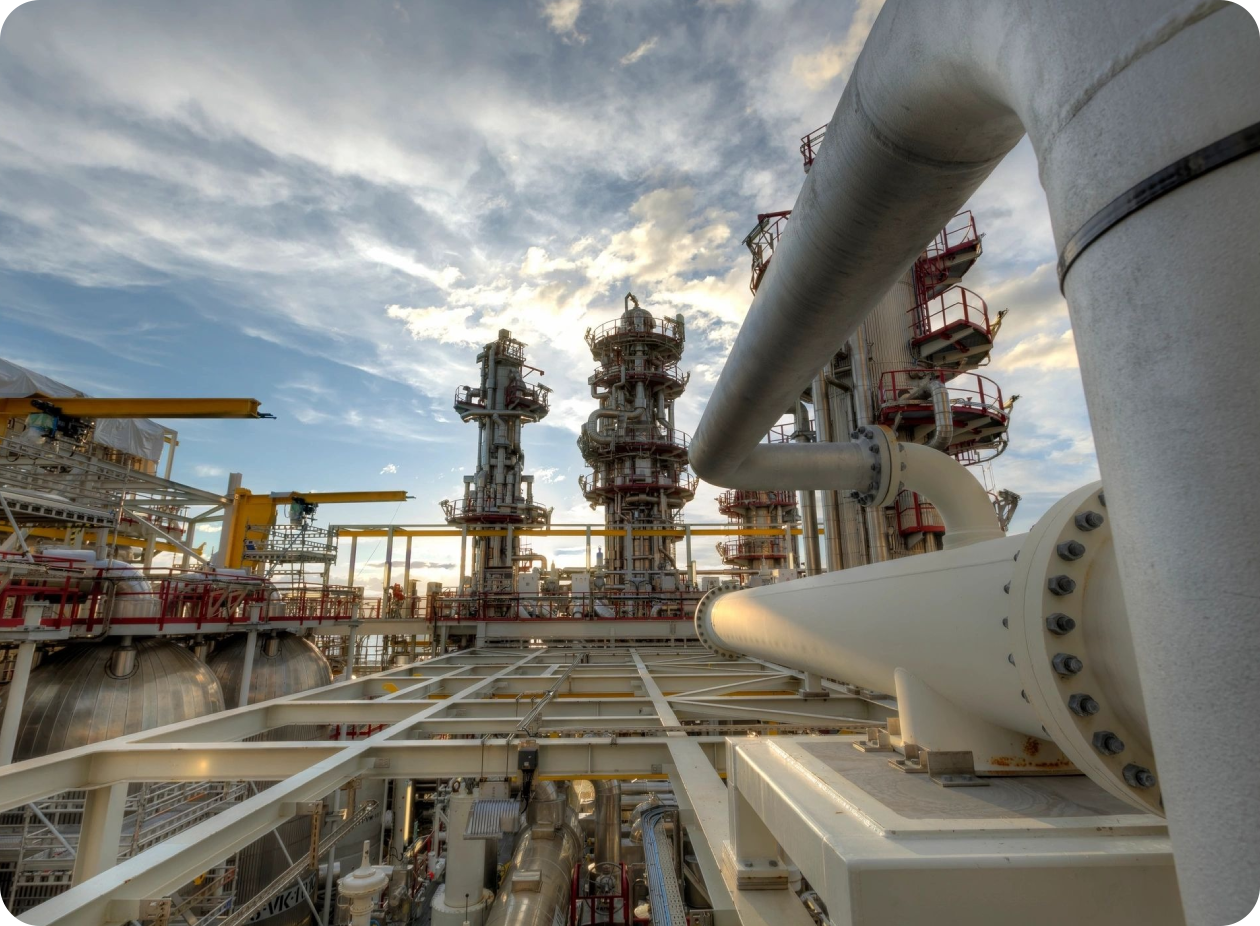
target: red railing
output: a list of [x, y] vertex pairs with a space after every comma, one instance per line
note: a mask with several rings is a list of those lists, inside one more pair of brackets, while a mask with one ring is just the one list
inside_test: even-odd
[[808, 173], [816, 157], [826, 133], [828, 126], [824, 125], [801, 137], [800, 150], [803, 160], [804, 173]]
[[924, 304], [917, 305], [908, 311], [912, 314], [912, 342], [916, 344], [929, 340], [937, 333], [959, 324], [968, 325], [988, 335], [992, 333], [986, 302], [978, 295], [962, 287], [955, 286]]
[[[609, 862], [607, 875], [616, 882], [617, 891], [613, 893], [600, 893], [594, 879], [582, 878], [586, 870], [586, 862], [580, 861], [574, 865], [569, 904], [569, 926], [630, 926], [632, 915], [630, 884], [627, 866], [618, 862], [615, 869]], [[588, 910], [589, 916], [581, 916], [582, 909]]]
[[[771, 444], [796, 442], [797, 438], [800, 433], [795, 423], [786, 423], [776, 425], [769, 430], [766, 441]], [[805, 434], [808, 440], [813, 440], [815, 435], [814, 420], [810, 418]]]
[[973, 372], [954, 374], [950, 371], [919, 369], [889, 371], [880, 376], [878, 393], [882, 416], [890, 410], [905, 411], [913, 407], [931, 409], [932, 402], [926, 388], [927, 381], [932, 378], [949, 385], [950, 403], [956, 418], [963, 416], [959, 424], [966, 427], [966, 419], [981, 413], [1005, 422], [1008, 416], [1000, 388], [991, 379]]
[[632, 383], [643, 382], [654, 384], [664, 383], [683, 384], [686, 380], [686, 375], [680, 369], [677, 362], [670, 361], [658, 367], [637, 369], [631, 364], [613, 363], [596, 367], [590, 378], [590, 382], [600, 386], [623, 381]]
[[914, 265], [914, 278], [917, 304], [924, 305], [935, 296], [950, 278], [949, 261], [961, 251], [979, 247], [980, 238], [972, 211], [965, 211], [955, 216], [951, 221], [927, 246]]
[[387, 724], [335, 724], [330, 728], [329, 739], [333, 741], [350, 741], [368, 738], [386, 729]]
[[515, 409], [522, 406], [545, 410], [549, 408], [549, 397], [550, 389], [540, 384], [529, 383], [519, 380], [513, 380], [506, 389], [506, 404], [509, 409]]
[[973, 214], [969, 209], [957, 214], [926, 248], [923, 254], [933, 258], [948, 257], [961, 250], [975, 245], [980, 239]]
[[[574, 595], [528, 595], [509, 593], [458, 594], [456, 589], [447, 588], [440, 595], [429, 599], [430, 619], [436, 623], [479, 621], [508, 622], [545, 622], [559, 620], [606, 621], [674, 621], [691, 619], [702, 593], [686, 591], [623, 594], [613, 591]], [[609, 581], [615, 581], [615, 573], [608, 573]]]
[[937, 509], [929, 502], [914, 492], [904, 489], [896, 496], [895, 507], [898, 532], [903, 536], [918, 533], [943, 533], [945, 529]]
[[532, 523], [546, 519], [546, 510], [544, 506], [521, 499], [501, 501], [491, 498], [481, 498], [474, 496], [453, 500], [442, 500], [441, 505], [448, 522], [471, 520], [487, 523]]
[[755, 294], [772, 258], [774, 249], [783, 232], [791, 212], [787, 210], [778, 212], [759, 214], [757, 224], [744, 239], [744, 244], [752, 254], [752, 269], [750, 289]]
[[[193, 632], [251, 623], [309, 626], [352, 619], [355, 615], [350, 598], [335, 592], [317, 604], [315, 600], [286, 597], [263, 577], [213, 572], [182, 572], [176, 569], [152, 570], [142, 575], [133, 567], [103, 567], [52, 557], [36, 557], [34, 564], [44, 572], [15, 576], [0, 592], [0, 630], [13, 630], [31, 624], [48, 631], [67, 631], [73, 635], [90, 635], [102, 631], [107, 625], [133, 632]], [[358, 618], [370, 617], [361, 606]]]
[[619, 317], [594, 328], [587, 328], [585, 339], [592, 350], [597, 350], [600, 342], [609, 340], [618, 341], [644, 338], [681, 344], [684, 338], [684, 328], [676, 319], [665, 317], [657, 318], [645, 314]]
[[667, 453], [684, 454], [689, 446], [690, 435], [680, 430], [660, 427], [653, 425], [623, 423], [616, 419], [606, 418], [601, 420], [598, 434], [602, 441], [583, 435], [588, 453], [611, 455], [648, 451], [660, 455]]
[[796, 507], [797, 501], [795, 493], [790, 490], [759, 491], [755, 490], [729, 490], [716, 497], [720, 513], [729, 515], [743, 508]]
[[789, 552], [782, 538], [769, 536], [763, 537], [744, 538], [725, 542], [719, 545], [719, 552], [724, 561], [730, 562], [744, 560], [769, 559], [783, 559], [788, 557]]
[[610, 476], [604, 475], [598, 471], [580, 476], [579, 481], [582, 490], [588, 494], [614, 495], [644, 492], [657, 493], [662, 490], [668, 493], [679, 493], [694, 494], [698, 483], [698, 478], [685, 469], [674, 475], [661, 471], [654, 474], [614, 474]]

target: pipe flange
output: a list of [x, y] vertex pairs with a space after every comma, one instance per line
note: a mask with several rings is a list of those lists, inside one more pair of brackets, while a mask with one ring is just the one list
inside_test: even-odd
[[703, 644], [718, 656], [731, 660], [737, 660], [743, 657], [739, 654], [725, 649], [717, 644], [717, 638], [711, 628], [711, 617], [713, 604], [718, 597], [738, 589], [736, 585], [725, 585], [709, 590], [700, 600], [695, 611], [695, 626], [698, 637]]
[[[1034, 707], [1046, 733], [1080, 770], [1116, 797], [1144, 811], [1164, 816], [1160, 786], [1148, 733], [1137, 724], [1108, 695], [1117, 680], [1107, 678], [1102, 654], [1091, 650], [1090, 639], [1106, 639], [1103, 627], [1091, 628], [1091, 622], [1117, 619], [1117, 615], [1087, 610], [1086, 599], [1092, 571], [1103, 555], [1112, 556], [1112, 527], [1100, 483], [1094, 483], [1067, 495], [1039, 520], [1020, 550], [1010, 588], [1012, 648], [1024, 695]], [[1096, 570], [1097, 581], [1114, 581], [1100, 576]]]
[[849, 497], [864, 507], [882, 507], [892, 503], [900, 487], [898, 476], [902, 468], [902, 462], [898, 453], [900, 449], [893, 430], [881, 425], [867, 425], [853, 431], [851, 436], [855, 444], [870, 458], [870, 477], [865, 487], [851, 491]]

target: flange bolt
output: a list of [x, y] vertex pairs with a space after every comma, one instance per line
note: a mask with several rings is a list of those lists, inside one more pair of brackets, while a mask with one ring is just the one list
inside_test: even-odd
[[1078, 541], [1074, 540], [1068, 540], [1057, 545], [1056, 550], [1060, 558], [1066, 561], [1073, 561], [1078, 560], [1086, 553], [1086, 547]]
[[1093, 715], [1099, 712], [1100, 708], [1099, 703], [1091, 695], [1087, 694], [1078, 693], [1071, 695], [1068, 702], [1068, 706], [1071, 711], [1078, 716], [1084, 717]]
[[1105, 519], [1100, 513], [1093, 511], [1086, 511], [1075, 516], [1075, 523], [1078, 528], [1083, 531], [1091, 531], [1101, 527]]
[[1076, 590], [1076, 581], [1069, 576], [1065, 575], [1057, 575], [1049, 578], [1048, 583], [1048, 588], [1051, 593], [1057, 596], [1061, 596], [1070, 594]]
[[1097, 750], [1104, 755], [1116, 755], [1124, 751], [1125, 745], [1123, 741], [1115, 734], [1109, 731], [1098, 731], [1093, 735], [1092, 743]]
[[1132, 787], [1146, 789], [1154, 786], [1156, 782], [1155, 776], [1151, 770], [1133, 763], [1124, 766], [1123, 773], [1126, 782]]
[[1076, 623], [1074, 619], [1065, 614], [1056, 612], [1050, 615], [1046, 618], [1046, 626], [1048, 631], [1055, 635], [1064, 635], [1075, 629]]
[[1075, 655], [1063, 653], [1058, 653], [1052, 659], [1052, 666], [1057, 673], [1064, 676], [1077, 675], [1083, 668], [1083, 663], [1081, 659]]

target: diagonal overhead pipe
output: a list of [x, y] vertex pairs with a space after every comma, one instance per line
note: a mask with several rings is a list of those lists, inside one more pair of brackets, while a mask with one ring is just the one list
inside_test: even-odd
[[[1182, 895], [1191, 924], [1234, 923], [1255, 904], [1260, 881], [1260, 776], [1249, 749], [1260, 736], [1260, 557], [1254, 531], [1260, 512], [1253, 479], [1260, 423], [1237, 374], [1254, 370], [1260, 334], [1254, 287], [1260, 273], [1256, 204], [1260, 196], [1260, 94], [1260, 46], [1256, 25], [1240, 7], [1217, 0], [1056, 0], [955, 0], [945, 16], [937, 2], [888, 0], [871, 32], [689, 450], [694, 471], [717, 486], [739, 485], [749, 470], [769, 469], [782, 484], [787, 470], [755, 449], [759, 439], [922, 249], [1027, 131], [1036, 154], [1048, 202], [1109, 509], [1124, 528], [1115, 541], [1144, 693], [1161, 772]], [[1152, 374], [1176, 388], [1150, 390]]]

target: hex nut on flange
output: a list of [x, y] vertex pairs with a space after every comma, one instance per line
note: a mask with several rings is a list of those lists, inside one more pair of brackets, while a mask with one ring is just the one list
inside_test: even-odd
[[1048, 588], [1051, 593], [1057, 596], [1061, 596], [1070, 594], [1076, 590], [1076, 581], [1069, 576], [1065, 575], [1057, 575], [1048, 578]]
[[1133, 787], [1142, 789], [1153, 787], [1156, 782], [1155, 775], [1148, 769], [1134, 763], [1128, 763], [1123, 770], [1123, 775], [1126, 782]]
[[1067, 540], [1057, 545], [1056, 550], [1059, 557], [1066, 561], [1072, 561], [1079, 560], [1086, 552], [1086, 547], [1078, 541], [1074, 540]]
[[1068, 706], [1071, 711], [1078, 716], [1083, 717], [1090, 716], [1098, 713], [1101, 708], [1099, 702], [1089, 694], [1081, 693], [1075, 693], [1070, 696], [1068, 702]]
[[1076, 621], [1071, 617], [1062, 613], [1056, 612], [1046, 617], [1046, 626], [1048, 631], [1057, 636], [1062, 636], [1074, 630], [1076, 626]]
[[1074, 522], [1079, 530], [1086, 531], [1092, 531], [1103, 525], [1105, 519], [1102, 514], [1094, 511], [1087, 511], [1076, 515]]
[[1113, 731], [1096, 731], [1091, 741], [1095, 748], [1104, 755], [1116, 755], [1124, 751], [1126, 745]]
[[1052, 659], [1052, 666], [1057, 673], [1062, 676], [1069, 676], [1078, 674], [1084, 667], [1082, 660], [1078, 657], [1074, 655], [1065, 653], [1058, 653]]

